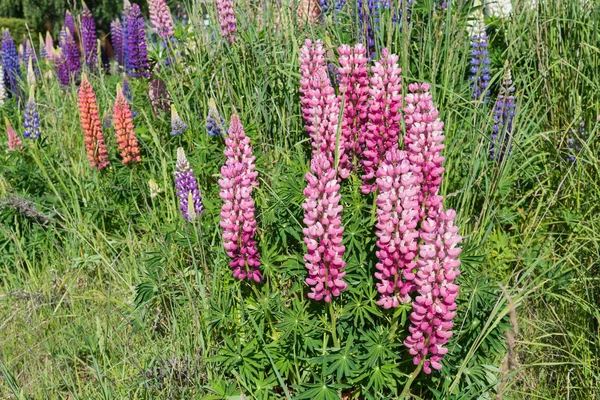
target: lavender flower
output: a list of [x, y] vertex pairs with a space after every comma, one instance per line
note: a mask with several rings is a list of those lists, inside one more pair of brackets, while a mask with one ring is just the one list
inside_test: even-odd
[[69, 78], [75, 80], [73, 81], [78, 81], [81, 73], [81, 65], [80, 54], [78, 45], [75, 40], [73, 35], [69, 29], [65, 29], [61, 30], [60, 47], [64, 56], [65, 56], [67, 68], [69, 74]]
[[8, 91], [9, 96], [13, 95], [17, 97], [19, 96], [19, 88], [18, 84], [21, 77], [18, 60], [18, 56], [14, 40], [9, 30], [7, 29], [3, 29], [2, 36], [2, 65], [4, 72], [4, 83], [5, 87]]
[[83, 51], [88, 68], [94, 69], [96, 65], [98, 56], [96, 25], [93, 16], [91, 12], [85, 3], [83, 3], [83, 10], [81, 16], [81, 30]]
[[40, 121], [37, 106], [35, 100], [34, 90], [33, 89], [30, 91], [30, 95], [26, 105], [24, 116], [24, 132], [23, 134], [24, 138], [32, 139], [36, 139], [41, 135], [40, 126]]
[[472, 96], [473, 99], [479, 99], [482, 95], [485, 102], [489, 102], [489, 90], [487, 89], [491, 78], [489, 74], [490, 70], [489, 65], [490, 62], [488, 48], [488, 39], [483, 21], [479, 21], [475, 27], [475, 31], [472, 37], [471, 48], [472, 46], [470, 65]]
[[128, 17], [126, 30], [127, 32], [127, 46], [126, 69], [129, 76], [136, 77], [149, 77], [149, 65], [147, 53], [147, 47], [145, 33], [145, 26], [144, 21], [141, 15], [141, 11], [138, 5], [134, 3], [131, 6]]
[[[194, 220], [191, 216], [204, 213], [204, 209], [196, 178], [195, 179], [194, 173], [185, 155], [183, 148], [177, 148], [177, 159], [175, 177], [175, 188], [180, 200], [180, 209], [184, 217], [190, 221]], [[191, 210], [189, 209], [190, 197], [192, 198], [193, 206]]]
[[156, 78], [150, 82], [149, 95], [153, 112], [156, 115], [160, 114], [161, 111], [166, 112], [170, 109], [171, 102], [170, 101], [170, 96], [165, 83], [162, 79]]
[[213, 99], [209, 99], [209, 109], [207, 118], [206, 123], [206, 127], [207, 133], [211, 136], [217, 136], [227, 132], [224, 119], [219, 113], [216, 107], [216, 105]]
[[124, 43], [123, 31], [121, 23], [118, 19], [111, 22], [110, 27], [111, 43], [113, 47], [117, 63], [121, 66], [125, 65]]
[[499, 94], [494, 106], [494, 121], [493, 132], [491, 136], [490, 158], [494, 160], [501, 160], [504, 154], [508, 149], [511, 136], [513, 119], [515, 112], [515, 98], [511, 93], [515, 90], [512, 83], [511, 73], [507, 62], [505, 65], [505, 72]]
[[71, 13], [68, 9], [67, 11], [65, 11], [64, 23], [64, 27], [65, 27], [70, 31], [74, 38], [77, 34], [77, 32], [73, 15]]
[[187, 124], [182, 120], [173, 104], [172, 106], [171, 104], [171, 135], [174, 135], [173, 136], [182, 134], [187, 128]]
[[69, 86], [69, 70], [67, 61], [62, 50], [59, 48], [54, 50], [53, 49], [53, 54], [54, 66], [57, 74], [57, 78], [61, 86]]
[[131, 108], [132, 117], [133, 119], [136, 115], [137, 117], [137, 112], [133, 110], [133, 96], [130, 84], [125, 74], [123, 74], [122, 81], [122, 92], [124, 96], [129, 104]]

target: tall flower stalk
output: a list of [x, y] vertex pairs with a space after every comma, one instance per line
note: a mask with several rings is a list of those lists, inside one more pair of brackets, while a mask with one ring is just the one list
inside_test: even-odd
[[113, 108], [113, 126], [115, 130], [118, 146], [123, 164], [126, 165], [133, 162], [141, 162], [140, 152], [135, 131], [130, 107], [124, 95], [121, 86], [117, 84], [117, 93], [115, 102]]
[[[177, 149], [177, 159], [175, 175], [175, 187], [177, 195], [179, 198], [180, 209], [184, 217], [190, 221], [194, 219], [193, 217], [204, 213], [204, 209], [196, 178], [183, 149], [181, 147]], [[190, 208], [190, 204], [194, 205]]]
[[144, 21], [141, 15], [141, 11], [138, 5], [134, 3], [129, 10], [126, 29], [126, 44], [127, 48], [126, 57], [126, 69], [129, 76], [136, 77], [149, 77], [149, 63], [147, 53], [147, 46], [145, 32], [145, 26]]
[[124, 43], [123, 30], [120, 20], [113, 20], [110, 25], [110, 31], [111, 43], [113, 47], [116, 61], [120, 66], [124, 67], [125, 65]]
[[19, 66], [19, 60], [17, 51], [13, 37], [8, 29], [4, 28], [2, 32], [2, 52], [1, 56], [2, 60], [2, 65], [4, 72], [4, 84], [6, 89], [8, 89], [9, 96], [19, 96], [19, 81], [21, 78], [21, 72]]
[[26, 106], [24, 116], [24, 130], [23, 134], [24, 138], [31, 139], [37, 139], [41, 135], [40, 126], [40, 120], [36, 102], [35, 101], [35, 92], [32, 87]]
[[207, 115], [206, 123], [206, 127], [207, 133], [211, 136], [218, 136], [228, 132], [227, 131], [224, 118], [217, 109], [214, 99], [210, 98], [208, 105], [209, 109]]
[[512, 83], [512, 79], [510, 69], [506, 61], [502, 85], [496, 101], [494, 105], [493, 116], [494, 121], [493, 132], [491, 136], [490, 158], [494, 160], [501, 160], [508, 149], [513, 127], [513, 120], [515, 113], [515, 109], [516, 105], [513, 93], [515, 89]]
[[91, 167], [100, 170], [106, 167], [110, 164], [108, 160], [108, 155], [106, 150], [98, 108], [97, 101], [94, 91], [85, 74], [84, 73], [79, 90], [78, 97], [81, 124], [84, 132], [87, 154]]
[[175, 136], [176, 135], [181, 135], [187, 129], [187, 125], [182, 119], [179, 115], [174, 105], [171, 105], [171, 135]]
[[90, 70], [95, 69], [98, 57], [98, 50], [96, 29], [96, 25], [92, 13], [85, 3], [83, 3], [83, 10], [81, 16], [81, 31], [83, 51], [85, 59], [85, 62]]
[[171, 16], [169, 8], [165, 0], [149, 0], [148, 4], [149, 6], [150, 19], [153, 25], [154, 30], [158, 35], [161, 39], [165, 40], [174, 35], [174, 31], [173, 22]]
[[246, 136], [238, 115], [234, 114], [231, 118], [229, 131], [225, 141], [226, 147], [224, 153], [226, 157], [226, 163], [221, 169], [222, 177], [219, 181], [221, 198], [224, 202], [221, 212], [221, 220], [220, 225], [223, 230], [223, 245], [227, 254], [231, 259], [230, 266], [233, 272], [233, 276], [241, 280], [250, 279], [260, 283], [262, 276], [260, 268], [259, 252], [254, 237], [256, 232], [255, 207], [252, 197], [253, 187], [258, 186], [257, 176], [258, 174], [255, 170], [255, 161], [250, 144], [250, 138]]
[[234, 5], [233, 0], [215, 0], [217, 8], [217, 12], [218, 16], [221, 34], [227, 41], [230, 44], [236, 41], [237, 37], [236, 34], [237, 30], [236, 19], [234, 11]]
[[22, 150], [22, 142], [18, 135], [10, 123], [7, 117], [4, 117], [5, 121], [7, 134], [8, 138], [8, 147], [10, 151], [18, 151]]
[[76, 42], [72, 32], [68, 29], [61, 30], [60, 47], [63, 55], [64, 55], [69, 76], [69, 79], [76, 83], [79, 79], [81, 72], [81, 64], [79, 48], [77, 42]]
[[488, 48], [488, 39], [484, 22], [480, 20], [475, 25], [471, 43], [472, 51], [471, 49], [470, 70], [470, 75], [472, 94], [472, 99], [482, 99], [487, 103], [489, 100], [489, 92], [488, 88], [490, 79], [491, 79], [489, 65], [490, 62]]
[[402, 88], [400, 75], [401, 70], [398, 66], [398, 55], [390, 54], [387, 49], [383, 49], [381, 59], [374, 64], [371, 69], [372, 73], [371, 81], [370, 96], [368, 103], [368, 113], [369, 117], [364, 134], [363, 148], [361, 161], [363, 170], [361, 191], [367, 194], [376, 190], [375, 175], [381, 161], [388, 150], [397, 147], [399, 138], [402, 100], [401, 92]]

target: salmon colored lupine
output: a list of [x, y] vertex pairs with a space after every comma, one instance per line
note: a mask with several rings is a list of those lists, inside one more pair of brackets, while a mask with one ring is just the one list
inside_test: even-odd
[[400, 75], [401, 70], [398, 66], [398, 55], [390, 54], [387, 49], [383, 49], [381, 58], [371, 69], [372, 73], [370, 95], [368, 106], [369, 121], [364, 132], [364, 147], [361, 158], [363, 171], [361, 191], [366, 194], [375, 191], [376, 185], [373, 180], [380, 163], [387, 151], [397, 146], [400, 129], [402, 98], [401, 92], [402, 88]]
[[109, 165], [108, 156], [103, 135], [101, 122], [99, 116], [97, 101], [94, 91], [85, 74], [83, 74], [79, 90], [78, 97], [81, 124], [84, 132], [86, 148], [91, 167], [96, 168], [99, 170]]
[[437, 196], [440, 186], [444, 169], [442, 165], [444, 158], [440, 153], [444, 149], [443, 122], [438, 118], [439, 113], [433, 103], [429, 85], [425, 83], [409, 84], [409, 92], [405, 99], [404, 115], [406, 131], [404, 138], [404, 146], [408, 153], [410, 161], [420, 168], [420, 176], [421, 192], [419, 198], [419, 202], [421, 206], [420, 217], [427, 215], [433, 218], [438, 210], [439, 195]]
[[10, 151], [21, 150], [22, 150], [22, 142], [18, 135], [10, 123], [7, 117], [5, 117], [5, 121], [8, 139], [8, 147]]
[[417, 254], [417, 249], [419, 233], [417, 227], [419, 220], [419, 196], [420, 192], [419, 177], [419, 167], [411, 163], [406, 152], [400, 150], [396, 147], [387, 152], [377, 172], [377, 179], [378, 193], [376, 201], [378, 218], [376, 235], [378, 239], [376, 244], [379, 249], [376, 254], [378, 258], [375, 277], [380, 282], [376, 284], [381, 299], [376, 303], [385, 308], [397, 307], [401, 303], [409, 303], [411, 299], [408, 293], [414, 289], [412, 282], [415, 277], [413, 271], [416, 266], [415, 258]]
[[123, 95], [123, 91], [120, 85], [117, 85], [117, 93], [115, 102], [113, 108], [113, 126], [115, 130], [118, 146], [123, 164], [126, 165], [132, 162], [141, 162], [141, 158], [133, 122], [131, 110], [129, 104]]
[[340, 104], [343, 104], [343, 112], [341, 133], [344, 138], [345, 147], [344, 152], [347, 156], [347, 165], [342, 166], [349, 170], [353, 168], [355, 159], [360, 154], [361, 142], [364, 138], [362, 132], [368, 120], [369, 78], [367, 63], [366, 48], [361, 44], [357, 44], [353, 47], [344, 44], [338, 48], [340, 65], [339, 70], [339, 76]]
[[251, 279], [259, 283], [262, 278], [258, 248], [254, 238], [256, 231], [255, 206], [252, 197], [253, 187], [258, 186], [257, 175], [249, 137], [245, 135], [239, 116], [235, 114], [231, 117], [230, 125], [225, 142], [226, 146], [224, 153], [226, 157], [226, 163], [221, 169], [222, 178], [219, 183], [221, 189], [220, 196], [224, 203], [222, 207], [220, 225], [223, 230], [223, 245], [228, 256], [232, 259], [230, 263], [234, 277], [241, 280]]

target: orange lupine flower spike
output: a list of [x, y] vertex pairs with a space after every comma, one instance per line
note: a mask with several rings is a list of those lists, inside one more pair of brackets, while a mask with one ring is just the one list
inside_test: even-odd
[[122, 158], [125, 165], [131, 162], [141, 162], [141, 158], [137, 140], [135, 134], [131, 110], [129, 105], [123, 94], [122, 88], [119, 84], [117, 87], [117, 95], [113, 110], [113, 124], [115, 131], [119, 150]]
[[99, 116], [97, 101], [94, 91], [85, 74], [82, 77], [81, 84], [79, 89], [78, 98], [81, 125], [84, 132], [86, 148], [91, 167], [100, 170], [109, 165], [108, 156], [103, 136], [102, 128]]

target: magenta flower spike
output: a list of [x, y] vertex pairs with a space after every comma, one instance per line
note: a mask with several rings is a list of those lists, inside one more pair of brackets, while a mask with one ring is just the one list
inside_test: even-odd
[[361, 140], [364, 140], [363, 130], [368, 120], [369, 78], [367, 63], [366, 49], [362, 44], [358, 44], [353, 47], [347, 45], [343, 45], [338, 48], [340, 65], [339, 74], [340, 104], [343, 104], [343, 114], [341, 132], [344, 139], [345, 147], [344, 152], [347, 156], [347, 164], [342, 167], [350, 171], [354, 166], [354, 161], [359, 155], [361, 147]]
[[428, 84], [424, 83], [418, 84], [409, 84], [409, 94], [405, 97], [406, 104], [404, 115], [406, 130], [404, 138], [404, 146], [408, 153], [410, 161], [419, 167], [422, 175], [419, 179], [421, 183], [421, 193], [419, 199], [421, 206], [421, 218], [425, 215], [434, 216], [438, 209], [439, 196], [437, 196], [440, 186], [444, 169], [442, 165], [444, 158], [440, 152], [445, 148], [443, 143], [444, 137], [442, 131], [444, 124], [438, 117], [439, 113], [433, 103]]
[[459, 268], [460, 262], [457, 258], [462, 249], [456, 247], [462, 238], [457, 234], [458, 228], [453, 224], [456, 214], [454, 210], [444, 211], [440, 202], [434, 218], [427, 218], [422, 224], [420, 237], [422, 241], [419, 252], [418, 271], [414, 281], [416, 285], [418, 294], [412, 304], [413, 310], [410, 317], [411, 323], [409, 329], [410, 335], [404, 342], [413, 358], [414, 365], [423, 364], [423, 369], [426, 374], [430, 374], [433, 369], [438, 370], [442, 369], [441, 360], [448, 350], [444, 346], [452, 335], [453, 319], [456, 314], [456, 299], [458, 295], [458, 286], [453, 282], [460, 273]]
[[[338, 143], [339, 100], [331, 84], [324, 61], [322, 43], [317, 41], [313, 47], [311, 40], [307, 40], [301, 51], [300, 61], [301, 81], [301, 86], [300, 90], [302, 94], [303, 116], [307, 124], [305, 128], [312, 140], [311, 144], [313, 148], [313, 160], [319, 154], [323, 154], [328, 161], [331, 168], [335, 169], [342, 179], [349, 177], [348, 158], [344, 151], [345, 147], [344, 137], [340, 135]], [[336, 169], [336, 153], [338, 158], [338, 164]]]
[[378, 218], [376, 235], [378, 239], [376, 244], [379, 249], [376, 253], [378, 260], [375, 276], [378, 281], [376, 285], [381, 299], [376, 303], [385, 308], [397, 307], [401, 303], [410, 303], [409, 292], [415, 289], [411, 282], [415, 277], [413, 271], [416, 266], [415, 258], [417, 254], [417, 249], [419, 233], [417, 227], [419, 220], [419, 196], [420, 192], [419, 179], [419, 168], [410, 162], [407, 152], [392, 147], [385, 155], [377, 172], [377, 181], [378, 192], [376, 201]]
[[222, 36], [226, 39], [229, 44], [235, 42], [237, 38], [236, 35], [237, 30], [235, 13], [234, 12], [234, 4], [233, 0], [215, 0], [217, 8], [218, 17]]
[[224, 153], [226, 157], [226, 163], [221, 169], [222, 179], [218, 180], [221, 188], [220, 196], [224, 203], [222, 207], [220, 225], [223, 230], [223, 245], [228, 256], [232, 259], [230, 263], [234, 277], [241, 280], [250, 279], [260, 283], [262, 276], [260, 269], [259, 252], [254, 238], [256, 231], [255, 206], [252, 196], [253, 187], [258, 186], [257, 176], [258, 174], [255, 170], [255, 158], [252, 154], [252, 148], [250, 144], [250, 138], [246, 136], [239, 117], [234, 114], [231, 118], [230, 127], [225, 141], [226, 147]]
[[376, 185], [373, 180], [380, 163], [387, 151], [398, 146], [398, 138], [400, 130], [400, 126], [402, 99], [401, 90], [402, 90], [400, 74], [401, 70], [398, 66], [398, 55], [390, 54], [387, 49], [383, 49], [381, 59], [374, 64], [371, 68], [372, 73], [370, 95], [368, 106], [369, 121], [364, 132], [364, 149], [362, 153], [363, 181], [361, 189], [365, 195], [376, 190]]
[[171, 16], [169, 8], [165, 0], [149, 0], [148, 5], [149, 7], [150, 19], [153, 25], [154, 31], [163, 39], [167, 39], [172, 36], [173, 36], [174, 32], [173, 22]]
[[324, 154], [319, 153], [311, 160], [311, 171], [306, 174], [308, 184], [304, 191], [306, 200], [302, 206], [305, 212], [303, 221], [306, 226], [303, 230], [304, 240], [308, 251], [304, 256], [305, 266], [308, 271], [308, 278], [304, 281], [312, 288], [307, 297], [315, 300], [329, 302], [335, 297], [339, 296], [348, 286], [343, 279], [346, 273], [344, 269], [346, 264], [343, 259], [345, 248], [341, 241], [344, 229], [341, 223], [341, 215], [344, 207], [340, 204], [341, 195], [339, 192], [340, 186], [337, 179], [335, 171]]

